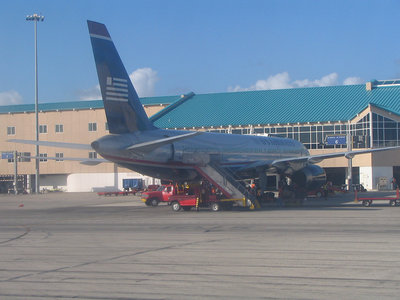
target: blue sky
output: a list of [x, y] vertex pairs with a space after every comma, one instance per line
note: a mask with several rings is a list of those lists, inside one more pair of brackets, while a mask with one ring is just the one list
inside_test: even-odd
[[387, 79], [400, 78], [400, 40], [398, 36], [400, 1], [337, 0], [331, 1], [294, 0], [264, 1], [248, 0], [150, 1], [94, 0], [75, 1], [27, 0], [1, 1], [0, 15], [2, 22], [0, 33], [2, 40], [0, 51], [0, 105], [27, 103], [34, 103], [34, 24], [25, 20], [27, 14], [40, 13], [45, 16], [45, 21], [38, 24], [39, 70], [39, 102], [73, 101], [99, 98], [97, 77], [86, 23], [87, 19], [105, 23], [140, 96], [153, 96], [176, 95], [189, 92], [202, 93], [363, 83], [372, 79]]

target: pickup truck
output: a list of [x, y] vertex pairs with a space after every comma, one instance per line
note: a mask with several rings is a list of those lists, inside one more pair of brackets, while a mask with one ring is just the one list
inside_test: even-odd
[[143, 191], [141, 200], [148, 206], [156, 206], [161, 202], [169, 202], [169, 197], [177, 194], [176, 187], [172, 185], [161, 185], [157, 190], [153, 191], [150, 191], [144, 192]]

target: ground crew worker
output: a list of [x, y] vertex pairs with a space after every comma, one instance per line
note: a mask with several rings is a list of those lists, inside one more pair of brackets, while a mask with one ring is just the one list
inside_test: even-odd
[[392, 181], [393, 190], [396, 190], [397, 188], [397, 184], [395, 176], [394, 178], [393, 176]]
[[328, 183], [327, 183], [323, 185], [323, 195], [326, 201], [328, 197]]

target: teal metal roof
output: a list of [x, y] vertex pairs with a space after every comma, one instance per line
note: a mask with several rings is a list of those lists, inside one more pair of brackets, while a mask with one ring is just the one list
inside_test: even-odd
[[[363, 110], [370, 104], [396, 114], [400, 115], [400, 85], [374, 86], [371, 91], [366, 90], [366, 85], [357, 85], [289, 89], [224, 93], [204, 94], [196, 95], [192, 93], [183, 96], [145, 97], [140, 99], [144, 105], [150, 105], [171, 104], [151, 118], [156, 126], [162, 128], [182, 128], [238, 125], [261, 124], [274, 124], [338, 121], [345, 121], [350, 120]], [[61, 102], [53, 103], [39, 103], [39, 111], [55, 111], [103, 108], [103, 102], [99, 100], [86, 101]], [[0, 114], [11, 113], [34, 112], [34, 104], [0, 106]]]
[[[101, 100], [92, 100], [88, 101], [77, 101], [65, 102], [43, 103], [39, 103], [38, 111], [57, 111], [70, 110], [91, 109], [104, 108], [103, 101]], [[166, 96], [162, 97], [146, 97], [140, 98], [143, 105], [168, 105], [174, 102], [180, 98], [180, 96]], [[14, 105], [0, 106], [0, 114], [15, 113], [34, 112], [35, 108], [34, 104], [23, 104], [19, 105]]]
[[236, 92], [194, 95], [177, 105], [166, 113], [160, 112], [162, 116], [154, 121], [155, 126], [162, 128], [183, 128], [237, 125], [260, 124], [295, 123], [338, 121], [347, 121], [351, 119], [371, 104], [385, 109], [400, 116], [400, 86], [375, 87], [368, 92], [365, 85], [358, 85], [336, 86], [256, 91]]
[[162, 105], [174, 103], [176, 101], [180, 99], [180, 96], [161, 96], [159, 97], [146, 97], [140, 98], [140, 102], [141, 101], [143, 105]]

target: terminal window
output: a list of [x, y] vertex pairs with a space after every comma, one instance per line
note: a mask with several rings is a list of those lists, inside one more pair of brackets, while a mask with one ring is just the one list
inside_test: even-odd
[[92, 132], [97, 131], [97, 123], [89, 123], [88, 126], [88, 130]]
[[373, 147], [397, 146], [399, 144], [400, 136], [400, 123], [388, 118], [375, 113], [373, 113], [372, 116], [373, 140]]
[[42, 162], [47, 162], [47, 153], [40, 153], [39, 156], [40, 157], [39, 161]]
[[31, 153], [29, 152], [20, 152], [20, 155], [18, 159], [19, 162], [30, 162], [31, 160], [30, 155], [31, 157]]
[[47, 133], [47, 125], [40, 125], [39, 128], [39, 133]]
[[56, 160], [54, 161], [59, 162], [63, 161], [63, 153], [56, 153]]
[[55, 127], [55, 132], [58, 133], [62, 133], [64, 131], [63, 128], [63, 124], [56, 124]]
[[7, 135], [15, 135], [16, 129], [15, 131], [15, 126], [10, 126], [8, 127], [7, 128]]

